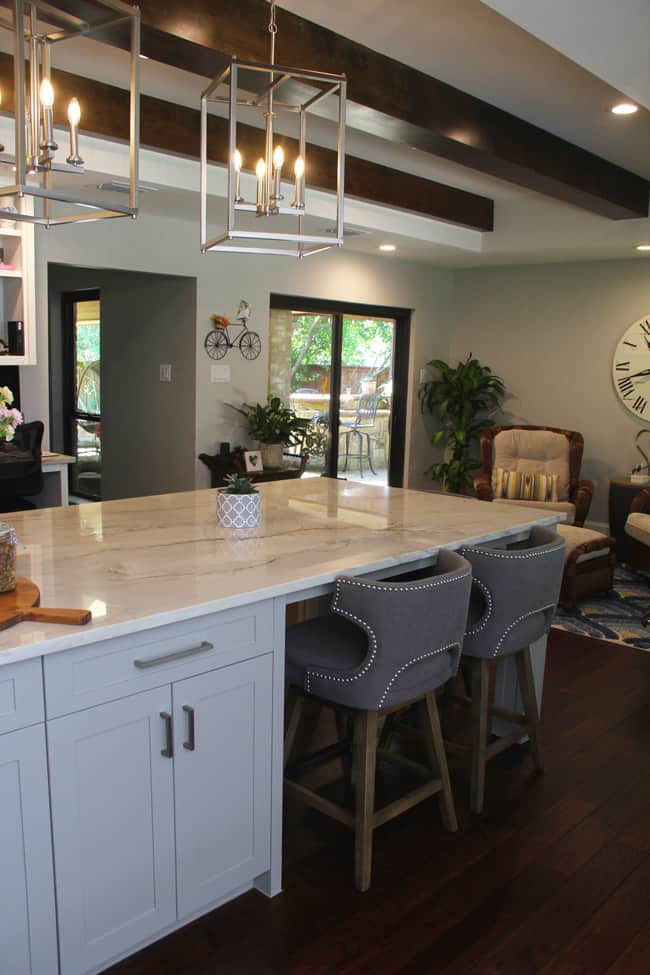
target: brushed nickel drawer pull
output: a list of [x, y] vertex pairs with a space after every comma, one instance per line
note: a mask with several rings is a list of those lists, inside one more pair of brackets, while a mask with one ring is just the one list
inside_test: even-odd
[[172, 716], [169, 712], [161, 711], [160, 716], [163, 720], [165, 724], [166, 743], [165, 748], [161, 749], [161, 756], [168, 758], [173, 758], [173, 739]]
[[182, 710], [187, 714], [188, 720], [188, 740], [183, 743], [183, 748], [190, 751], [195, 751], [195, 712], [194, 708], [188, 705], [183, 705]]
[[132, 662], [137, 669], [146, 669], [192, 656], [199, 653], [214, 649], [214, 644], [203, 640], [199, 645], [183, 650], [173, 652], [169, 654], [143, 659], [136, 659]]

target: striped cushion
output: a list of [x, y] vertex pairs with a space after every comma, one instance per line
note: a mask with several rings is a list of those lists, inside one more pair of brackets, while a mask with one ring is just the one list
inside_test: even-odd
[[558, 500], [558, 490], [559, 474], [530, 474], [519, 471], [510, 471], [496, 467], [493, 473], [493, 494], [495, 498], [503, 498], [513, 500], [528, 500], [544, 502]]

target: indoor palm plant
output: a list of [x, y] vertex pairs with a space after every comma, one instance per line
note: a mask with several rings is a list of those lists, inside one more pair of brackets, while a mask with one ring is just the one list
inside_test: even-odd
[[470, 354], [466, 360], [459, 362], [455, 368], [442, 360], [433, 360], [427, 364], [438, 373], [437, 377], [422, 384], [419, 391], [422, 409], [428, 411], [438, 419], [441, 425], [432, 438], [433, 445], [445, 445], [445, 456], [443, 461], [435, 463], [428, 469], [445, 490], [457, 493], [466, 493], [472, 488], [473, 482], [472, 472], [481, 467], [480, 458], [474, 455], [473, 450], [482, 430], [491, 424], [490, 416], [500, 405], [505, 394], [505, 387], [502, 380]]
[[250, 435], [261, 444], [262, 460], [265, 468], [278, 468], [282, 466], [282, 455], [285, 446], [299, 444], [310, 426], [310, 419], [298, 417], [292, 409], [285, 407], [280, 398], [269, 393], [265, 404], [245, 404], [241, 407], [230, 406], [246, 418]]

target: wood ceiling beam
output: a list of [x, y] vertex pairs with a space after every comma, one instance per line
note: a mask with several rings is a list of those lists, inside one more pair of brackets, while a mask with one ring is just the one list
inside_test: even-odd
[[[291, 13], [278, 9], [277, 63], [347, 73], [349, 101], [348, 124], [358, 130], [419, 149], [613, 219], [647, 217], [650, 185], [645, 179], [464, 92]], [[258, 0], [139, 0], [143, 26], [143, 49], [150, 57], [207, 77], [214, 76], [233, 52], [240, 58], [268, 61], [268, 2]]]
[[[358, 158], [346, 156], [345, 195], [394, 208], [405, 209], [427, 217], [465, 226], [480, 231], [491, 231], [493, 227], [493, 200], [436, 182], [407, 174]], [[82, 130], [108, 138], [128, 141], [129, 97], [126, 90], [54, 69], [52, 75], [56, 91], [55, 124], [67, 127], [66, 111], [69, 100], [75, 95], [83, 100]], [[141, 144], [156, 150], [198, 158], [200, 147], [200, 120], [198, 111], [143, 94], [141, 98]], [[309, 180], [311, 186], [331, 191], [336, 189], [336, 152], [311, 145], [308, 150]], [[226, 165], [228, 161], [228, 127], [225, 119], [211, 115], [208, 120], [208, 156], [211, 161]], [[253, 164], [263, 153], [264, 131], [246, 125], [240, 125], [238, 139], [244, 159]], [[13, 112], [13, 58], [0, 52], [0, 87], [3, 93], [3, 110]], [[298, 154], [298, 146], [294, 140], [282, 137], [281, 142], [290, 156]]]

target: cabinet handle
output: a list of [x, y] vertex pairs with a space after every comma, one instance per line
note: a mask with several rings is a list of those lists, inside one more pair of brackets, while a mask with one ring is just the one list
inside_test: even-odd
[[165, 724], [166, 743], [165, 748], [161, 749], [161, 756], [168, 758], [173, 758], [173, 737], [172, 716], [169, 712], [161, 711], [160, 716], [163, 720]]
[[169, 654], [143, 659], [135, 659], [133, 662], [135, 667], [139, 669], [145, 669], [171, 662], [214, 649], [213, 644], [203, 640], [199, 645], [183, 650], [175, 651]]
[[188, 705], [183, 705], [182, 710], [188, 715], [188, 740], [183, 743], [183, 748], [190, 751], [195, 751], [195, 712], [194, 708]]

